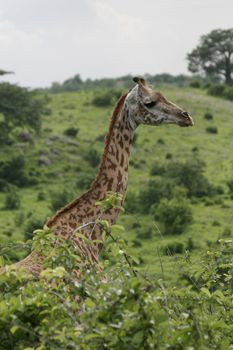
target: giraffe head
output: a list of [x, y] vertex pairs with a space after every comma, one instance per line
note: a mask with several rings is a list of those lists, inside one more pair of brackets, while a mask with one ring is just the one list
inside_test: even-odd
[[130, 126], [134, 129], [140, 124], [154, 125], [169, 124], [176, 124], [183, 127], [192, 126], [194, 125], [192, 118], [187, 112], [178, 106], [173, 103], [169, 101], [159, 92], [155, 91], [148, 85], [146, 81], [142, 78], [135, 77], [133, 79], [137, 84], [128, 94], [126, 98], [126, 104], [129, 111], [129, 120]]

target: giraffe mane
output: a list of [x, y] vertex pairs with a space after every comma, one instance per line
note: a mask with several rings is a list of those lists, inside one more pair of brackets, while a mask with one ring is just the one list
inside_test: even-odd
[[72, 201], [56, 212], [54, 216], [48, 220], [49, 221], [45, 224], [49, 227], [52, 227], [56, 222], [57, 219], [65, 212], [67, 212], [76, 206], [77, 206], [78, 202], [82, 200], [87, 198], [92, 190], [94, 189], [99, 180], [101, 175], [101, 171], [103, 170], [105, 160], [107, 156], [108, 152], [109, 144], [110, 144], [113, 130], [115, 124], [121, 111], [123, 105], [128, 92], [121, 96], [117, 102], [112, 114], [108, 133], [105, 140], [105, 144], [104, 151], [97, 175], [95, 179], [90, 186], [90, 187], [87, 191], [83, 193], [77, 198]]
[[108, 133], [105, 140], [105, 144], [104, 151], [100, 165], [98, 174], [96, 178], [91, 185], [90, 189], [98, 182], [101, 171], [102, 169], [103, 171], [104, 162], [106, 158], [108, 152], [108, 148], [111, 140], [113, 129], [120, 112], [126, 97], [128, 93], [127, 93], [123, 95], [122, 95], [117, 102], [117, 103], [112, 114]]

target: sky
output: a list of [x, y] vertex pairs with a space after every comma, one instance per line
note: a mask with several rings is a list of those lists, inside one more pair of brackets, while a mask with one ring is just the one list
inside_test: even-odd
[[61, 82], [79, 73], [83, 79], [90, 78], [115, 77], [130, 74], [134, 75], [147, 73], [156, 74], [167, 72], [173, 74], [187, 73], [187, 66], [186, 55], [197, 45], [201, 35], [206, 34], [212, 30], [218, 28], [226, 29], [233, 27], [233, 0], [6, 0], [0, 0], [0, 69], [11, 71], [15, 74], [0, 77], [0, 81], [7, 81], [28, 87], [45, 87], [56, 81]]

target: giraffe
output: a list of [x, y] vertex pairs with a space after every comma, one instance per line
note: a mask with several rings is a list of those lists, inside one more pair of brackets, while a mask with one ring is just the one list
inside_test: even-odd
[[[52, 217], [47, 221], [47, 227], [51, 228], [56, 235], [61, 235], [67, 239], [73, 239], [84, 255], [87, 256], [92, 263], [96, 263], [103, 244], [94, 244], [90, 247], [85, 246], [73, 233], [81, 226], [80, 232], [91, 240], [101, 239], [101, 226], [94, 223], [100, 216], [100, 208], [95, 202], [104, 199], [108, 191], [112, 191], [121, 195], [123, 201], [125, 197], [126, 193], [128, 178], [128, 170], [130, 150], [136, 128], [141, 124], [149, 125], [176, 124], [184, 127], [193, 126], [193, 121], [190, 115], [184, 110], [168, 100], [159, 92], [153, 90], [143, 78], [136, 77], [132, 79], [136, 84], [129, 92], [121, 96], [117, 103], [113, 112], [108, 133], [105, 140], [105, 146], [104, 151], [97, 176], [89, 189], [79, 197], [61, 209]], [[43, 259], [37, 252], [33, 251], [26, 258], [15, 264], [17, 268], [23, 268], [30, 273], [37, 275], [42, 269], [42, 263]], [[111, 224], [115, 223], [119, 212], [119, 208], [112, 208], [101, 214], [101, 219], [106, 220]]]

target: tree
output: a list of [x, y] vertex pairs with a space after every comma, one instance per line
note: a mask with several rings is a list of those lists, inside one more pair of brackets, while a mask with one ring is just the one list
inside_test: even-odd
[[13, 72], [11, 71], [7, 71], [0, 69], [0, 76], [3, 75], [9, 74], [13, 74]]
[[164, 226], [164, 234], [179, 234], [183, 233], [186, 227], [191, 223], [193, 219], [192, 215], [192, 211], [188, 200], [181, 197], [179, 198], [175, 198], [171, 200], [165, 199], [161, 201], [159, 205], [156, 209], [154, 217], [155, 219], [160, 221]]
[[187, 56], [188, 64], [188, 68], [190, 72], [203, 74], [208, 77], [220, 80], [224, 79], [225, 83], [228, 85], [232, 85], [233, 83], [232, 73], [233, 69], [233, 28], [225, 30], [217, 29], [212, 31], [208, 34], [201, 37], [199, 45], [191, 52]]
[[42, 114], [47, 114], [49, 111], [46, 106], [48, 101], [48, 97], [41, 97], [34, 91], [29, 91], [28, 89], [24, 88], [8, 83], [1, 83], [0, 86], [0, 143], [8, 143], [10, 138], [10, 134], [12, 130], [16, 127], [21, 127], [28, 126], [33, 129], [37, 132], [39, 132], [41, 124], [41, 118]]

